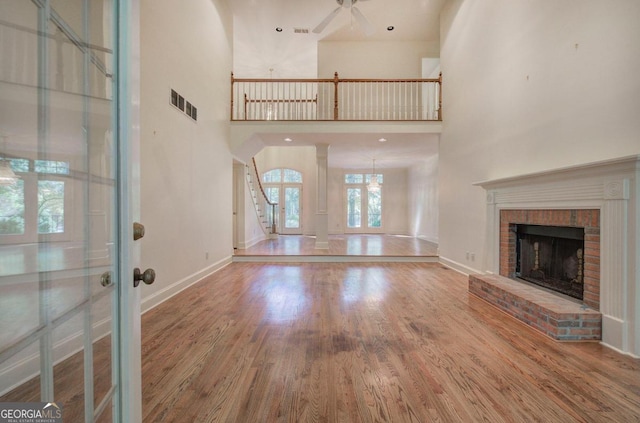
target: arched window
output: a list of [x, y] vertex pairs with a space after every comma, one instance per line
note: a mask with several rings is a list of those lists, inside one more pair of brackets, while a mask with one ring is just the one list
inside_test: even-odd
[[264, 173], [262, 179], [263, 182], [268, 183], [303, 183], [302, 173], [292, 169], [282, 168], [280, 169], [274, 169]]

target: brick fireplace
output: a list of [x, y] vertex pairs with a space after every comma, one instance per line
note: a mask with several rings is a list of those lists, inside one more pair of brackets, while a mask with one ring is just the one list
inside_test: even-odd
[[[601, 342], [616, 350], [640, 357], [640, 154], [619, 158], [480, 182], [474, 184], [486, 190], [486, 247], [483, 251], [483, 266], [480, 273], [469, 276], [470, 291], [497, 306], [504, 306], [503, 310], [557, 339], [562, 339], [566, 328], [580, 324], [584, 332], [595, 325], [596, 314], [601, 315]], [[584, 229], [584, 250], [577, 256], [584, 257], [582, 302], [562, 297], [537, 286], [514, 280], [516, 253], [519, 225], [535, 225], [580, 228]], [[572, 303], [577, 313], [565, 313]], [[572, 322], [564, 319], [572, 314], [578, 319]], [[534, 236], [530, 231], [523, 236]], [[588, 313], [577, 317], [582, 312]]]
[[600, 300], [600, 211], [596, 209], [574, 209], [570, 210], [554, 209], [544, 209], [540, 210], [530, 209], [506, 210], [502, 209], [500, 213], [500, 230], [499, 274], [511, 278], [515, 278], [516, 260], [516, 238], [515, 225], [531, 225], [584, 228], [584, 251], [583, 258], [584, 262], [583, 293], [583, 303], [594, 310], [599, 310]]

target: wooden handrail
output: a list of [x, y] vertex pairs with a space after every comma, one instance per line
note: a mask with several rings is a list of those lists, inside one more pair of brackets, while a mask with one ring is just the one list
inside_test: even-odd
[[305, 78], [298, 79], [286, 78], [279, 79], [267, 78], [237, 78], [231, 73], [231, 120], [291, 120], [336, 121], [340, 120], [365, 121], [442, 121], [442, 74], [437, 78], [404, 78], [394, 79], [340, 78], [336, 71], [332, 79], [322, 78], [315, 79]]
[[318, 101], [317, 94], [314, 99], [250, 99], [245, 93], [245, 103], [317, 103]]
[[279, 203], [275, 202], [271, 202], [265, 192], [261, 183], [261, 182], [260, 176], [257, 169], [257, 165], [254, 157], [252, 160], [259, 188], [268, 205], [273, 206], [277, 205]]
[[370, 82], [391, 83], [430, 82], [438, 83], [441, 82], [441, 78], [428, 78], [406, 79], [356, 79], [352, 78], [344, 79], [338, 77], [336, 72], [336, 78], [326, 79], [280, 79], [272, 78], [274, 79], [266, 78], [235, 78], [232, 72], [231, 83], [240, 82], [265, 83], [293, 83], [297, 82], [302, 83], [334, 83], [337, 81], [338, 83], [347, 82]]

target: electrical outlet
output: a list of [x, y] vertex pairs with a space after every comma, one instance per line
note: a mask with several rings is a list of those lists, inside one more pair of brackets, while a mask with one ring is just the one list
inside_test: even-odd
[[209, 252], [205, 252], [205, 259], [208, 260], [209, 258]]
[[475, 261], [475, 253], [472, 252], [471, 255], [471, 261]]
[[467, 251], [466, 254], [466, 260], [469, 260], [470, 258], [470, 252]]

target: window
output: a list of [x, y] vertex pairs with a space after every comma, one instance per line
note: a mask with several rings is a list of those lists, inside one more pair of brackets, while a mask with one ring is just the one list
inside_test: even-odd
[[62, 174], [67, 175], [69, 174], [69, 163], [65, 162], [55, 161], [35, 160], [35, 172], [42, 173]]
[[29, 172], [29, 165], [30, 161], [26, 159], [11, 159], [10, 161], [12, 169], [16, 172], [22, 172], [24, 173]]
[[51, 181], [46, 180], [42, 181], [38, 181], [38, 234], [64, 233], [64, 193], [65, 183], [61, 181]]
[[0, 186], [0, 235], [14, 235], [23, 234], [25, 230], [25, 205], [24, 184], [24, 180], [18, 180], [16, 184], [8, 186]]
[[66, 176], [71, 174], [70, 163], [65, 161], [45, 160], [11, 159], [11, 167], [20, 177], [16, 184], [9, 186], [0, 186], [0, 235], [12, 236], [6, 238], [6, 242], [27, 242], [34, 241], [38, 235], [49, 234], [65, 234], [65, 214], [66, 190], [69, 185], [65, 182]]
[[263, 182], [268, 183], [278, 183], [282, 181], [281, 169], [275, 169], [270, 171], [263, 174]]
[[291, 169], [283, 169], [284, 175], [283, 182], [288, 183], [302, 183], [302, 175], [301, 173]]
[[363, 183], [363, 175], [361, 174], [346, 174], [345, 177], [345, 183], [350, 184], [359, 184]]
[[274, 169], [263, 174], [262, 181], [266, 183], [278, 183], [282, 182], [287, 183], [302, 183], [302, 174], [296, 170], [283, 168], [285, 169]]
[[[371, 180], [371, 174], [345, 174], [345, 184], [362, 184], [363, 182], [368, 184]], [[383, 183], [383, 174], [376, 174], [378, 183]]]

